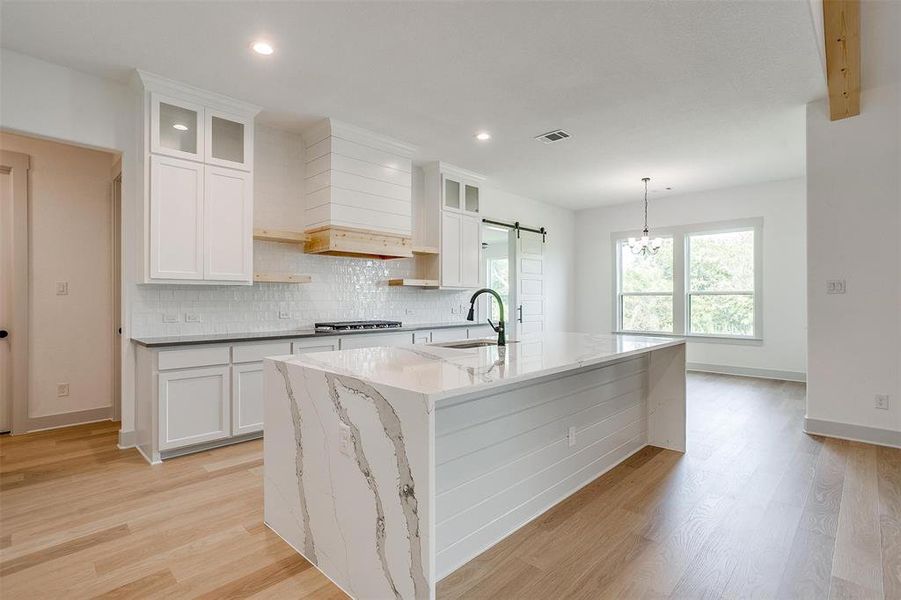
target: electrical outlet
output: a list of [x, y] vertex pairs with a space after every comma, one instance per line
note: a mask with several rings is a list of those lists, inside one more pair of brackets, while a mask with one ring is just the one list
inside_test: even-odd
[[568, 437], [567, 435], [568, 442], [568, 446], [571, 447], [575, 446], [576, 442], [576, 426], [571, 426], [568, 430]]
[[845, 284], [845, 280], [828, 280], [827, 283], [827, 294], [844, 294], [846, 288]]
[[57, 383], [57, 397], [65, 397], [69, 396], [69, 383]]
[[347, 424], [343, 423], [339, 423], [339, 429], [340, 449], [341, 453], [347, 456], [350, 456], [352, 443], [351, 432], [350, 428]]
[[190, 323], [201, 323], [201, 316], [196, 313], [185, 313], [185, 322]]
[[64, 281], [56, 282], [56, 295], [68, 295], [68, 282]]
[[874, 404], [876, 409], [888, 410], [889, 406], [888, 407], [889, 401], [889, 395], [885, 394], [876, 394], [875, 397], [875, 402]]
[[168, 313], [163, 315], [162, 319], [164, 323], [177, 323], [178, 321], [178, 314]]
[[279, 319], [289, 319], [290, 317], [290, 312], [287, 310], [280, 310], [279, 313]]

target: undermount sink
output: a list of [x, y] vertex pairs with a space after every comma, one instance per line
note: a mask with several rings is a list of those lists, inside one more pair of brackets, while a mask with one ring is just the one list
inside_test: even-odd
[[[463, 349], [467, 349], [488, 346], [497, 346], [497, 339], [485, 339], [465, 340], [431, 344], [429, 345], [441, 347]], [[507, 344], [516, 343], [514, 340], [507, 340]]]

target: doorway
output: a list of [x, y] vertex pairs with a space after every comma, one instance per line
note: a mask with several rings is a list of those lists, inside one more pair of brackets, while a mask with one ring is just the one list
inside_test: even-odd
[[28, 171], [30, 164], [29, 157], [25, 154], [3, 150], [0, 154], [0, 433], [12, 432], [14, 422], [19, 420], [20, 414], [15, 414], [14, 398], [27, 393], [27, 344], [28, 336], [27, 287], [28, 215], [27, 192]]
[[[110, 152], [0, 131], [2, 207], [0, 214], [0, 276], [3, 280], [0, 304], [0, 328], [9, 334], [0, 343], [0, 369], [4, 375], [0, 384], [0, 424], [14, 434], [108, 419], [112, 418], [118, 401], [120, 343], [116, 335], [120, 322], [120, 253], [119, 194], [115, 183], [117, 155]], [[12, 163], [17, 156], [20, 166]]]
[[[483, 223], [482, 240], [482, 260], [483, 280], [486, 286], [497, 291], [503, 300], [506, 311], [506, 328], [509, 335], [514, 336], [543, 332], [545, 319], [544, 256], [545, 239], [543, 235], [522, 229], [518, 230], [490, 223]], [[495, 323], [500, 316], [496, 302], [489, 302], [487, 295], [480, 306], [480, 314], [486, 314]]]

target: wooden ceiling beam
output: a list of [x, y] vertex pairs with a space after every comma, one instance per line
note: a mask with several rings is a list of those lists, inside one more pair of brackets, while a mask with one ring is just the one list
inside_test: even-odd
[[823, 0], [826, 65], [830, 118], [834, 121], [860, 114], [860, 0]]

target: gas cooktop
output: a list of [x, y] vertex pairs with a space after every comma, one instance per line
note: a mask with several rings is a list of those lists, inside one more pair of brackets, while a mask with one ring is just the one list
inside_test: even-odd
[[363, 320], [359, 321], [327, 322], [315, 323], [315, 327], [316, 331], [324, 332], [339, 331], [362, 330], [384, 329], [397, 328], [402, 327], [402, 323], [398, 321], [374, 320]]

